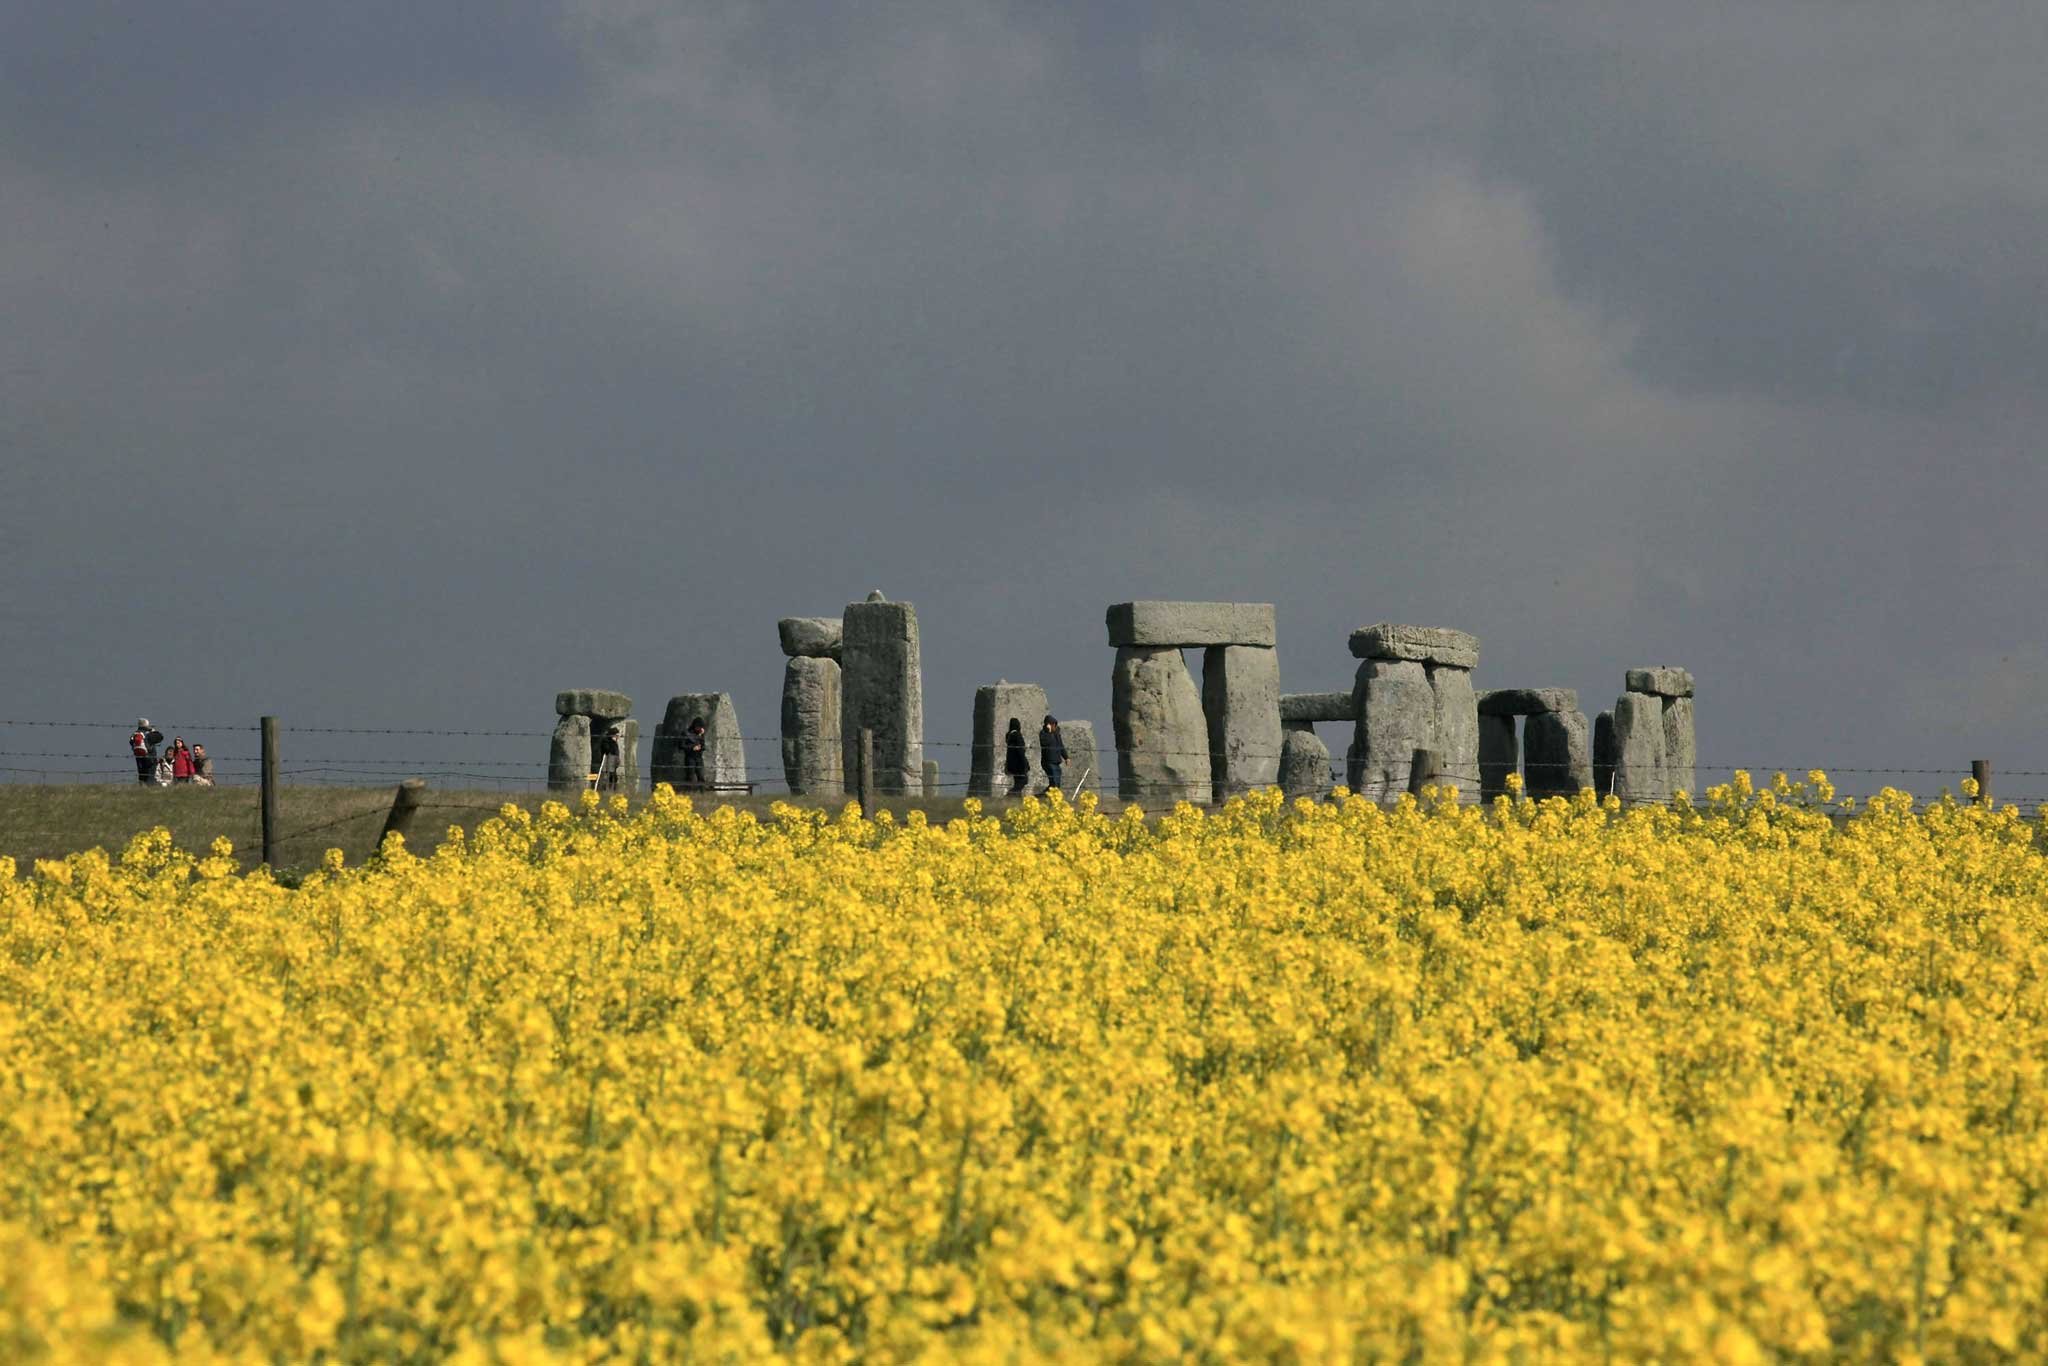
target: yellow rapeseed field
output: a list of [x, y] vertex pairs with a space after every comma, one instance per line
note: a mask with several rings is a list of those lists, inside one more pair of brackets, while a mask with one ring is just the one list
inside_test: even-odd
[[660, 793], [645, 807], [510, 809], [422, 860], [402, 850], [289, 887], [153, 836], [0, 879], [0, 1361], [900, 1359], [1858, 1358], [1976, 1360], [2048, 1353], [2048, 869], [2019, 813], [1882, 796], [1850, 814], [1820, 776], [1629, 814], [1594, 800], [1288, 804], [1272, 793], [1152, 821], [1053, 800], [941, 826], [780, 809], [766, 822]]

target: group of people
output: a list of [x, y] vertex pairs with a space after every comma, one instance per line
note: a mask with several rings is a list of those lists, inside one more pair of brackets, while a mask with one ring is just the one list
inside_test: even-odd
[[[619, 788], [623, 759], [620, 727], [608, 724], [594, 739], [591, 786], [598, 791], [615, 791]], [[704, 788], [704, 758], [706, 747], [707, 726], [702, 717], [696, 717], [690, 722], [680, 742], [679, 750], [683, 771], [683, 788], [688, 789]]]
[[168, 750], [161, 750], [166, 737], [145, 718], [139, 718], [130, 739], [131, 752], [136, 764], [138, 781], [145, 785], [214, 785], [214, 765], [203, 744], [188, 746], [183, 737], [174, 737]]
[[[1061, 789], [1067, 753], [1056, 717], [1045, 715], [1038, 736], [1041, 766], [1046, 775], [1048, 791]], [[1011, 797], [1024, 796], [1030, 779], [1031, 768], [1020, 718], [1010, 719], [1005, 741], [1005, 773], [1011, 780]]]

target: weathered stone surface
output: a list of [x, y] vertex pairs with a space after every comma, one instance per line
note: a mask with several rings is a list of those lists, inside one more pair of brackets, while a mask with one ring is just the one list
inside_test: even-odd
[[1468, 670], [1477, 666], [1480, 642], [1476, 636], [1454, 629], [1380, 623], [1356, 629], [1350, 636], [1350, 647], [1353, 656], [1362, 659], [1397, 659], [1439, 664]]
[[633, 709], [631, 698], [623, 693], [609, 690], [580, 689], [560, 691], [556, 697], [556, 709], [558, 716], [583, 715], [597, 720], [614, 721], [629, 717]]
[[1272, 647], [1276, 644], [1275, 612], [1271, 604], [1160, 601], [1138, 601], [1116, 604], [1107, 609], [1106, 618], [1110, 645], [1117, 648], [1202, 647], [1217, 645], [1242, 645]]
[[1039, 792], [1045, 785], [1038, 740], [1043, 719], [1049, 710], [1045, 690], [1038, 685], [1001, 682], [976, 688], [973, 707], [968, 795], [977, 797], [1008, 796], [1013, 782], [1005, 770], [1007, 729], [1011, 718], [1020, 721], [1030, 771], [1024, 791]]
[[1059, 725], [1069, 755], [1063, 773], [1063, 791], [1069, 796], [1076, 796], [1083, 791], [1100, 791], [1102, 786], [1102, 765], [1097, 738], [1091, 720], [1062, 720]]
[[1549, 712], [1573, 712], [1581, 710], [1576, 690], [1568, 688], [1539, 688], [1535, 689], [1501, 689], [1481, 691], [1478, 695], [1478, 710], [1482, 716], [1531, 716]]
[[1478, 717], [1480, 792], [1482, 800], [1489, 801], [1508, 792], [1507, 778], [1520, 769], [1520, 745], [1515, 714], [1490, 714], [1482, 710]]
[[1203, 704], [1209, 739], [1214, 800], [1221, 802], [1256, 788], [1273, 785], [1278, 776], [1282, 742], [1279, 709], [1279, 669], [1276, 649], [1251, 646], [1210, 646], [1203, 655]]
[[1356, 707], [1352, 692], [1330, 692], [1281, 694], [1279, 700], [1280, 717], [1283, 723], [1349, 722], [1356, 719]]
[[1612, 792], [1617, 753], [1612, 711], [1603, 711], [1597, 715], [1593, 728], [1593, 767], [1595, 792], [1604, 798]]
[[1121, 647], [1117, 652], [1112, 672], [1112, 716], [1119, 771], [1119, 792], [1126, 800], [1163, 804], [1184, 800], [1203, 803], [1212, 796], [1212, 778], [1206, 721], [1201, 700], [1178, 648]]
[[729, 693], [681, 694], [671, 698], [652, 738], [651, 775], [653, 783], [668, 783], [680, 792], [686, 787], [682, 740], [692, 720], [701, 717], [706, 725], [703, 761], [704, 782], [714, 787], [745, 784], [747, 775], [741, 728]]
[[1330, 757], [1326, 744], [1312, 731], [1289, 731], [1284, 738], [1279, 767], [1278, 782], [1284, 795], [1290, 798], [1305, 796], [1317, 799], [1327, 797], [1333, 788]]
[[1284, 734], [1301, 732], [1314, 733], [1315, 723], [1303, 720], [1288, 720], [1283, 717], [1281, 724], [1283, 735], [1283, 753], [1284, 751]]
[[872, 730], [876, 789], [884, 795], [903, 795], [920, 789], [923, 758], [923, 713], [921, 659], [917, 618], [912, 604], [876, 600], [846, 606], [842, 616], [842, 769], [851, 782], [861, 728]]
[[1688, 697], [1665, 697], [1662, 706], [1662, 720], [1665, 743], [1665, 767], [1672, 793], [1682, 791], [1697, 798], [1697, 751], [1694, 721], [1694, 698]]
[[1418, 748], [1436, 749], [1437, 704], [1425, 666], [1419, 661], [1368, 657], [1360, 666], [1357, 677], [1358, 712], [1354, 732], [1354, 764], [1346, 764], [1354, 791], [1379, 803], [1391, 800], [1406, 792], [1412, 754]]
[[1624, 693], [1617, 701], [1613, 714], [1615, 754], [1614, 792], [1627, 804], [1661, 803], [1669, 799], [1668, 778], [1665, 769], [1664, 736], [1661, 700], [1649, 694]]
[[1430, 664], [1426, 668], [1435, 703], [1436, 731], [1435, 740], [1440, 786], [1454, 786], [1469, 799], [1480, 785], [1478, 712], [1469, 669]]
[[550, 740], [548, 776], [548, 787], [555, 791], [577, 791], [587, 788], [591, 771], [590, 718], [581, 714], [562, 715]]
[[842, 654], [843, 622], [838, 618], [786, 618], [778, 621], [778, 636], [783, 653], [790, 657], [812, 657], [838, 660]]
[[1674, 666], [1652, 666], [1626, 670], [1625, 687], [1627, 691], [1667, 697], [1690, 697], [1694, 695], [1694, 680], [1688, 670]]
[[1546, 711], [1529, 717], [1524, 723], [1522, 745], [1526, 791], [1533, 797], [1561, 796], [1576, 797], [1580, 791], [1595, 784], [1589, 729], [1584, 713], [1576, 708], [1566, 711]]
[[844, 792], [841, 717], [841, 667], [834, 659], [814, 656], [791, 657], [786, 665], [781, 702], [781, 753], [786, 783], [793, 794], [836, 798]]

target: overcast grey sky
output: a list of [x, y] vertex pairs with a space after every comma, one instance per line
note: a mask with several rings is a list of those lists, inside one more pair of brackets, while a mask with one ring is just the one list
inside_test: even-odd
[[[1379, 619], [1459, 626], [1482, 636], [1481, 686], [1571, 685], [1604, 707], [1633, 663], [1682, 662], [1698, 675], [1703, 763], [2047, 767], [2042, 434], [2048, 427], [2048, 5], [1874, 0], [1038, 5], [932, 0], [864, 5], [357, 1], [348, 5], [0, 0], [0, 629], [7, 647], [5, 718], [211, 720], [274, 712], [299, 725], [548, 728], [557, 687], [622, 686], [650, 727], [672, 692], [730, 689], [750, 736], [777, 729], [777, 616], [832, 613], [876, 586], [920, 609], [930, 738], [964, 741], [977, 682], [1042, 681], [1058, 713], [1109, 720], [1104, 605], [1136, 596], [1274, 601], [1288, 690], [1347, 687], [1349, 628]], [[84, 740], [1, 727], [9, 752]], [[546, 742], [509, 741], [503, 758], [542, 760]]]

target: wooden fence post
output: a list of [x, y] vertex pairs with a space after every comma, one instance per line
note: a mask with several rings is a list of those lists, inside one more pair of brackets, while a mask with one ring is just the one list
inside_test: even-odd
[[1972, 776], [1977, 785], [1976, 804], [1988, 807], [1992, 805], [1992, 765], [1988, 759], [1975, 759], [1971, 763]]
[[393, 834], [405, 836], [427, 786], [424, 778], [412, 778], [401, 781], [396, 790], [393, 803], [376, 846], [381, 851], [386, 839]]
[[1436, 782], [1439, 770], [1437, 753], [1432, 750], [1419, 748], [1413, 751], [1408, 788], [1409, 794], [1420, 799], [1424, 788]]
[[859, 731], [856, 752], [856, 789], [864, 818], [872, 819], [877, 807], [877, 799], [873, 759], [873, 734], [870, 728], [863, 727]]
[[277, 717], [265, 716], [260, 718], [261, 753], [260, 770], [260, 810], [262, 862], [273, 869], [277, 868], [277, 846], [280, 835], [278, 813], [279, 787], [279, 753]]

